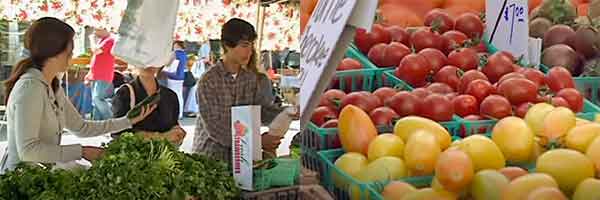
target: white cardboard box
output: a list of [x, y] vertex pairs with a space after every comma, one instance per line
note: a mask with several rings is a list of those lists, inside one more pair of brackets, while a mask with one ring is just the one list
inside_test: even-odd
[[236, 182], [241, 189], [250, 191], [254, 190], [253, 185], [253, 161], [257, 161], [262, 160], [262, 149], [260, 127], [261, 127], [260, 106], [239, 106], [231, 108], [232, 124], [232, 166], [234, 178]]

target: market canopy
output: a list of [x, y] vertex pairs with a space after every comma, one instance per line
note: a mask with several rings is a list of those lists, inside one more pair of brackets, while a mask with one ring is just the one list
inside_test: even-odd
[[[1, 0], [0, 9], [0, 18], [4, 19], [22, 21], [30, 21], [41, 17], [50, 16], [65, 20], [69, 24], [77, 28], [83, 26], [95, 26], [102, 25], [113, 32], [117, 31], [127, 4], [127, 0]], [[257, 27], [257, 1], [233, 1], [235, 2], [216, 0], [180, 0], [180, 4], [174, 37], [179, 40], [196, 41], [204, 41], [208, 39], [219, 39], [221, 26], [229, 19], [235, 17], [245, 19]], [[261, 50], [278, 50], [288, 47], [292, 49], [298, 49], [299, 45], [299, 3], [295, 2], [289, 3], [279, 3], [271, 4], [263, 10], [265, 18]]]

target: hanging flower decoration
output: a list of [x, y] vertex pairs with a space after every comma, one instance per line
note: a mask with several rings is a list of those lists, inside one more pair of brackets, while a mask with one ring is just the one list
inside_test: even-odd
[[[113, 32], [117, 31], [127, 5], [127, 0], [0, 0], [4, 3], [0, 7], [0, 18], [4, 19], [24, 21], [31, 21], [41, 17], [50, 16], [62, 19], [76, 28], [83, 26], [103, 27]], [[257, 0], [180, 0], [177, 23], [175, 29], [174, 37], [180, 40], [195, 41], [204, 41], [210, 39], [219, 39], [222, 25], [231, 18], [241, 18], [253, 24], [258, 32], [257, 19]], [[298, 23], [300, 14], [298, 5], [290, 6], [286, 4], [273, 4], [264, 8], [264, 28], [261, 46], [263, 50], [277, 50], [286, 47], [293, 49], [299, 49], [300, 28]]]

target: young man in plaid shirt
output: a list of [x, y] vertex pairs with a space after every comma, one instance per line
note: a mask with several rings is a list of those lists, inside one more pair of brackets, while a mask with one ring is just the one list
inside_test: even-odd
[[[235, 18], [228, 21], [222, 28], [221, 42], [225, 53], [222, 59], [218, 62], [203, 75], [198, 84], [198, 103], [199, 111], [193, 145], [193, 152], [204, 154], [231, 164], [232, 155], [231, 116], [231, 107], [242, 105], [261, 105], [261, 119], [263, 124], [268, 124], [284, 109], [274, 104], [274, 96], [272, 92], [272, 84], [266, 75], [258, 72], [254, 43], [257, 37], [254, 27], [249, 23], [243, 20]], [[275, 149], [280, 143], [281, 137], [272, 136], [267, 134], [262, 134], [262, 141], [263, 149]]]

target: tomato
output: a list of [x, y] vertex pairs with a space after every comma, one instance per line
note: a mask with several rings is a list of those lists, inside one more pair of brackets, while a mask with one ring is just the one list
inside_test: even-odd
[[424, 18], [424, 25], [427, 26], [432, 26], [437, 23], [438, 32], [440, 33], [444, 33], [454, 28], [454, 21], [447, 13], [440, 9], [433, 9], [426, 14]]
[[366, 29], [358, 28], [356, 31], [356, 33], [354, 41], [359, 50], [365, 54], [367, 54], [372, 46], [379, 43], [383, 43], [388, 44], [391, 40], [391, 38], [390, 33], [385, 30], [384, 27], [378, 24], [374, 24], [370, 33], [367, 33]]
[[362, 91], [360, 92], [367, 96], [367, 101], [368, 99], [369, 104], [373, 106], [373, 108], [375, 108], [383, 106], [383, 101], [377, 96], [369, 92], [365, 91]]
[[448, 61], [448, 60], [444, 53], [441, 51], [437, 49], [429, 48], [427, 48], [422, 50], [417, 54], [423, 56], [429, 63], [432, 68], [432, 73], [437, 73], [441, 68], [441, 67], [445, 66]]
[[473, 69], [477, 69], [477, 68], [479, 64], [479, 58], [476, 51], [472, 49], [468, 48], [461, 48], [463, 49], [458, 49], [451, 52], [448, 56], [448, 63], [451, 65], [456, 66], [465, 71], [471, 70]]
[[544, 78], [545, 75], [540, 71], [536, 69], [530, 68], [521, 68], [523, 69], [519, 72], [522, 74], [528, 79], [535, 83], [540, 87], [544, 85], [545, 85]]
[[459, 68], [458, 68], [454, 66], [448, 65], [443, 67], [434, 75], [433, 80], [436, 82], [444, 83], [450, 86], [454, 91], [458, 91], [460, 81], [459, 72]]
[[388, 99], [395, 95], [397, 92], [397, 90], [393, 88], [387, 87], [382, 87], [380, 88], [379, 88], [373, 92], [373, 95], [377, 96], [382, 102], [384, 102]]
[[484, 25], [482, 21], [477, 15], [470, 13], [465, 13], [456, 18], [455, 25], [454, 29], [464, 33], [470, 37], [473, 38], [479, 38], [484, 35], [483, 34], [484, 29]]
[[314, 123], [318, 126], [320, 127], [322, 125], [326, 122], [332, 119], [336, 119], [337, 118], [337, 114], [336, 111], [329, 107], [323, 106], [321, 106], [314, 110], [311, 120]]
[[438, 122], [451, 121], [454, 114], [454, 109], [451, 101], [446, 97], [442, 95], [438, 94], [433, 94], [425, 98], [419, 108], [419, 115], [431, 119]]
[[523, 78], [513, 78], [504, 81], [500, 84], [498, 88], [498, 92], [504, 96], [514, 105], [519, 105], [523, 103], [529, 102], [533, 102], [537, 100], [537, 96], [538, 86], [531, 81]]
[[459, 94], [455, 92], [451, 92], [453, 93], [448, 93], [444, 95], [451, 101], [453, 101]]
[[418, 110], [419, 104], [419, 103], [422, 99], [409, 92], [405, 91], [400, 91], [402, 92], [399, 92], [391, 98], [386, 102], [386, 105], [391, 108], [401, 117], [403, 117], [416, 114]]
[[346, 93], [340, 90], [336, 89], [331, 89], [327, 91], [321, 96], [319, 106], [326, 106], [331, 108], [335, 110], [339, 110], [339, 101], [344, 98], [345, 95], [346, 97]]
[[350, 58], [344, 58], [337, 67], [336, 70], [339, 71], [352, 70], [361, 69], [363, 68], [362, 64], [358, 61], [354, 59]]
[[482, 71], [489, 79], [491, 83], [496, 83], [503, 75], [516, 71], [513, 67], [513, 63], [506, 57], [499, 53], [495, 53], [488, 58], [488, 62], [485, 67], [483, 67]]
[[[485, 126], [479, 127], [479, 129], [475, 130], [475, 127], [469, 127], [472, 129], [467, 132], [467, 130], [464, 124], [461, 124], [459, 135], [464, 138], [465, 137], [472, 134], [484, 134], [488, 131], [487, 130]], [[464, 117], [463, 116], [463, 120], [468, 121], [476, 121], [485, 120], [487, 119], [479, 115], [469, 115]]]
[[547, 74], [545, 78], [545, 81], [551, 91], [556, 92], [557, 92], [565, 88], [575, 88], [575, 84], [570, 72], [565, 68], [564, 67], [556, 66], [557, 67], [552, 67]]
[[338, 124], [338, 119], [331, 119], [329, 120], [325, 123], [321, 125], [321, 128], [337, 128]]
[[523, 103], [516, 107], [515, 112], [516, 116], [517, 116], [521, 118], [525, 118], [525, 116], [530, 107], [533, 106], [533, 103], [529, 102], [525, 102], [527, 103]]
[[394, 110], [388, 107], [380, 107], [375, 109], [370, 112], [370, 116], [376, 126], [385, 126], [392, 125], [393, 120], [399, 119], [400, 117]]
[[570, 108], [570, 106], [568, 102], [562, 97], [552, 97], [551, 100], [550, 99], [552, 105], [556, 107], [563, 107]]
[[470, 48], [475, 50], [479, 53], [487, 53], [488, 51], [487, 47], [484, 42], [479, 42], [478, 44]]
[[467, 88], [472, 81], [477, 80], [488, 80], [488, 79], [482, 72], [475, 70], [469, 70], [462, 76], [459, 85], [459, 93], [464, 93]]
[[[337, 67], [336, 70], [339, 71], [351, 70], [362, 69], [363, 67], [361, 63], [351, 58], [344, 58]], [[345, 78], [344, 85], [344, 91], [349, 92], [351, 92], [352, 87], [351, 87], [353, 83], [358, 86], [361, 86], [363, 82], [363, 77], [361, 76], [356, 77], [354, 81], [351, 79], [353, 78], [349, 76]], [[332, 80], [332, 88], [340, 88], [340, 82], [337, 77]]]
[[561, 97], [567, 101], [571, 110], [576, 113], [583, 111], [584, 101], [584, 99], [580, 92], [576, 89], [572, 88], [567, 88], [560, 90], [556, 95], [556, 96]]
[[443, 41], [441, 35], [437, 33], [430, 30], [424, 29], [416, 31], [412, 35], [410, 41], [412, 45], [415, 49], [418, 52], [426, 48], [443, 49]]
[[504, 97], [497, 95], [491, 95], [487, 97], [486, 97], [480, 105], [480, 112], [482, 116], [484, 116], [496, 119], [501, 119], [508, 116], [512, 115], [512, 108], [510, 102]]
[[445, 38], [447, 43], [446, 46], [445, 53], [449, 53], [457, 48], [461, 47], [468, 39], [468, 36], [461, 32], [455, 30], [451, 30], [442, 34], [442, 37]]
[[496, 84], [500, 84], [504, 81], [509, 79], [516, 78], [526, 79], [525, 75], [524, 75], [521, 73], [516, 72], [512, 72], [507, 74], [506, 74], [502, 76]]
[[424, 84], [428, 75], [429, 75], [432, 69], [428, 62], [423, 56], [416, 54], [410, 54], [403, 58], [396, 70], [395, 75], [399, 78], [405, 81], [413, 86], [416, 86]]
[[421, 99], [423, 99], [432, 94], [434, 94], [429, 90], [428, 90], [425, 88], [416, 88], [418, 89], [414, 89], [411, 93]]
[[[354, 105], [360, 108], [364, 111], [368, 113], [369, 112], [377, 107], [378, 107], [377, 103], [373, 101], [368, 93], [360, 92], [353, 92], [348, 94], [342, 99], [341, 103], [341, 107], [342, 109], [348, 105]], [[378, 97], [377, 100], [379, 100]]]
[[478, 114], [479, 110], [479, 103], [477, 99], [473, 96], [469, 95], [460, 95], [458, 96], [452, 100], [454, 108], [455, 113], [460, 116], [463, 117], [470, 115], [473, 115]]
[[452, 88], [446, 84], [442, 83], [432, 83], [426, 88], [433, 93], [438, 94], [447, 94], [452, 93], [454, 92]]
[[405, 45], [409, 45], [410, 35], [404, 28], [398, 26], [392, 25], [394, 26], [389, 26], [385, 28], [390, 34], [392, 39], [392, 42], [399, 42]]
[[476, 98], [478, 102], [482, 102], [486, 97], [492, 94], [493, 94], [493, 85], [486, 80], [479, 79], [477, 80], [473, 80], [468, 86], [464, 93], [472, 96]]
[[411, 53], [410, 49], [403, 44], [397, 42], [393, 42], [388, 44], [381, 43], [377, 44], [371, 48], [368, 54], [368, 58], [376, 65], [379, 67], [388, 67], [397, 66], [403, 58]]
[[507, 58], [512, 62], [515, 62], [516, 60], [514, 56], [509, 52], [505, 51], [499, 51], [498, 53]]

